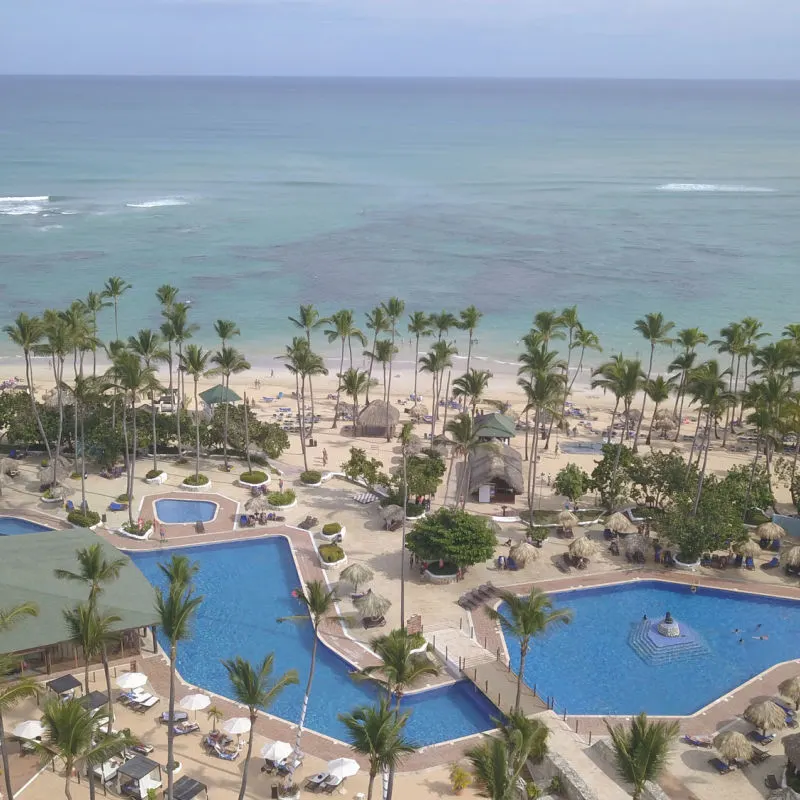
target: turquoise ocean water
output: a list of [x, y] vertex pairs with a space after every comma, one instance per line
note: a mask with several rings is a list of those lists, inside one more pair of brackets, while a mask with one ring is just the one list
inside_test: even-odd
[[[682, 326], [698, 324], [711, 331], [750, 312], [779, 328], [797, 318], [791, 301], [800, 264], [800, 83], [681, 82], [34, 78], [0, 77], [0, 283], [3, 324], [18, 312], [65, 304], [119, 273], [135, 285], [120, 307], [123, 332], [159, 323], [153, 292], [164, 281], [182, 286], [211, 345], [211, 319], [236, 318], [243, 330], [242, 346], [255, 362], [268, 361], [293, 334], [285, 318], [299, 303], [316, 302], [324, 312], [347, 306], [362, 312], [392, 294], [404, 296], [410, 309], [458, 309], [474, 302], [485, 312], [476, 352], [500, 360], [512, 359], [535, 310], [578, 303], [583, 321], [601, 335], [606, 350], [623, 348], [630, 356], [645, 349], [630, 328], [636, 315], [659, 309]], [[101, 333], [112, 333], [109, 315]]]

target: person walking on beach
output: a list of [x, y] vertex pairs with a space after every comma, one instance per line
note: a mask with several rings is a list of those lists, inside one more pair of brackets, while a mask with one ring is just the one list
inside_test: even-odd
[[323, 448], [322, 458], [323, 462], [323, 467], [326, 467], [328, 462], [328, 456], [327, 449]]

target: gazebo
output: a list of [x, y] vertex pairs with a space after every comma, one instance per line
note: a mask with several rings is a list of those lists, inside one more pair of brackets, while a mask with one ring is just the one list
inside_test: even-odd
[[207, 797], [207, 785], [185, 775], [179, 778], [174, 784], [173, 789], [173, 800], [192, 800], [197, 797], [202, 796]]
[[80, 681], [71, 674], [67, 674], [46, 682], [46, 686], [63, 700], [73, 698], [76, 689], [82, 689], [82, 685]]
[[148, 796], [148, 789], [156, 790], [162, 786], [161, 769], [160, 764], [140, 754], [119, 766], [117, 777], [117, 792], [120, 794], [145, 800]]
[[475, 418], [475, 436], [480, 442], [498, 441], [504, 444], [509, 444], [511, 438], [516, 437], [516, 424], [511, 418], [498, 412], [480, 415]]
[[373, 400], [359, 413], [356, 428], [356, 435], [371, 437], [392, 437], [395, 433], [395, 428], [399, 421], [401, 415], [397, 409], [381, 400]]
[[218, 404], [225, 403], [233, 403], [240, 402], [241, 398], [237, 393], [230, 389], [225, 387], [222, 384], [218, 384], [200, 393], [199, 396], [205, 404], [211, 407]]
[[485, 503], [493, 502], [507, 504], [514, 504], [516, 495], [524, 493], [524, 482], [522, 468], [522, 459], [520, 453], [511, 447], [493, 442], [487, 442], [477, 446], [470, 455], [468, 467], [469, 481], [469, 492], [471, 496], [477, 495], [478, 502]]

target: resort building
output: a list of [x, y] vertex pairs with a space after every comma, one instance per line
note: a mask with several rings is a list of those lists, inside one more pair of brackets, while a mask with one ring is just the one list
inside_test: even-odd
[[400, 415], [399, 411], [390, 404], [387, 409], [387, 404], [381, 400], [373, 400], [358, 414], [357, 434], [366, 437], [391, 437], [395, 435], [395, 429], [399, 421]]
[[517, 495], [524, 493], [524, 483], [522, 467], [522, 459], [520, 453], [512, 447], [494, 442], [485, 442], [475, 448], [469, 459], [469, 496], [481, 503], [495, 503], [514, 504]]
[[516, 426], [514, 420], [498, 412], [479, 415], [475, 418], [475, 435], [479, 441], [484, 442], [496, 441], [506, 445], [510, 444], [510, 440], [516, 436]]

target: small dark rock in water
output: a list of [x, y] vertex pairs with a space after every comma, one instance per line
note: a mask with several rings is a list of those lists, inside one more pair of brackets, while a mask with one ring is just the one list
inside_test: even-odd
[[669, 611], [667, 611], [666, 614], [664, 621], [667, 624], [672, 624], [673, 620]]

